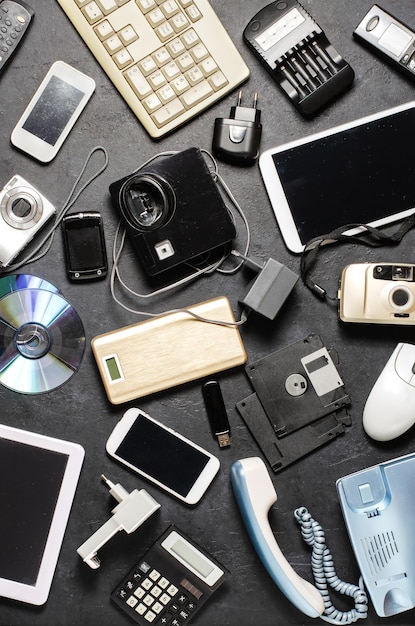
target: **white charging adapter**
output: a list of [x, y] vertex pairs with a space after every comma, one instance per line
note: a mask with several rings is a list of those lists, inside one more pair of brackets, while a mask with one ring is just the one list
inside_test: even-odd
[[102, 474], [101, 478], [109, 488], [109, 493], [119, 502], [111, 512], [113, 516], [105, 523], [85, 542], [76, 550], [86, 564], [93, 569], [100, 568], [100, 561], [97, 555], [97, 551], [111, 538], [118, 532], [122, 530], [129, 534], [133, 532], [149, 518], [161, 505], [154, 500], [144, 489], [139, 490], [135, 489], [129, 494], [120, 483], [114, 484]]

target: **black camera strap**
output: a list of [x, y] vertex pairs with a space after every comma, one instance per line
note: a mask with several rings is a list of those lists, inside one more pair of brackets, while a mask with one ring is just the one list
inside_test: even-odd
[[[302, 253], [300, 265], [300, 272], [303, 283], [316, 295], [322, 299], [328, 298], [332, 300], [337, 300], [337, 298], [330, 297], [325, 289], [316, 283], [310, 276], [310, 272], [316, 264], [319, 252], [323, 246], [339, 243], [353, 243], [373, 248], [385, 246], [395, 246], [399, 244], [407, 232], [415, 226], [415, 212], [403, 221], [398, 229], [393, 233], [389, 235], [379, 229], [366, 224], [350, 224], [342, 226], [325, 235], [319, 236], [312, 239], [306, 244]], [[344, 233], [357, 228], [362, 229], [361, 233], [354, 235], [349, 235]]]

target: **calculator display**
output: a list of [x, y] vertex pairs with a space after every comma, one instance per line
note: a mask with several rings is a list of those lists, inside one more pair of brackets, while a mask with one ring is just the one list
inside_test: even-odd
[[209, 586], [214, 585], [225, 573], [193, 545], [175, 531], [172, 531], [160, 545], [167, 550], [173, 556], [183, 565], [188, 568]]

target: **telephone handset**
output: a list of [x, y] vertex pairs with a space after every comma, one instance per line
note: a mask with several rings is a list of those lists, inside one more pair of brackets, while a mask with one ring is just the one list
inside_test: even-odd
[[271, 507], [277, 500], [277, 495], [264, 463], [259, 457], [253, 457], [236, 461], [231, 467], [231, 480], [236, 499], [252, 543], [259, 557], [273, 580], [288, 599], [301, 611], [310, 617], [320, 617], [325, 610], [323, 598], [317, 588], [297, 574], [283, 555], [276, 541], [269, 523], [268, 514]]

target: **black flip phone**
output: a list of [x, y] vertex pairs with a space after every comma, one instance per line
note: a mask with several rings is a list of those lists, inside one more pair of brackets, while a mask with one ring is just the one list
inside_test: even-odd
[[70, 279], [76, 281], [90, 279], [104, 278], [107, 275], [108, 267], [106, 250], [102, 218], [99, 212], [89, 211], [91, 212], [81, 212], [65, 216], [62, 222], [67, 274]]
[[297, 109], [305, 116], [312, 116], [325, 106], [328, 102], [351, 86], [354, 79], [354, 72], [350, 66], [335, 49], [321, 28], [297, 0], [288, 0], [283, 2], [273, 2], [259, 11], [251, 20], [245, 29], [243, 35], [244, 41]]

